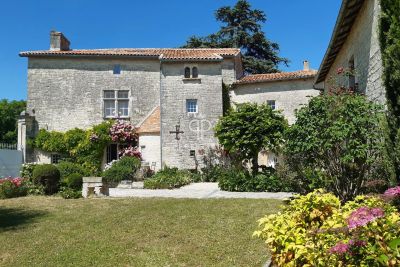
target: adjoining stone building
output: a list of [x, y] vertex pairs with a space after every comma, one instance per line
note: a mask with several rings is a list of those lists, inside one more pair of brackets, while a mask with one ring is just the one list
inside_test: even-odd
[[[318, 71], [310, 69], [308, 61], [303, 61], [304, 66], [302, 70], [291, 72], [286, 72], [266, 74], [261, 74], [245, 76], [232, 85], [231, 100], [235, 104], [250, 102], [259, 104], [266, 103], [273, 109], [280, 110], [290, 125], [295, 122], [295, 112], [304, 105], [307, 105], [311, 97], [319, 95], [320, 91], [313, 88], [315, 78]], [[278, 160], [274, 153], [267, 151], [263, 151], [259, 156], [259, 164], [273, 167]]]
[[[27, 150], [26, 139], [35, 136], [40, 128], [63, 132], [75, 128], [87, 129], [105, 120], [118, 118], [129, 121], [138, 127], [139, 145], [144, 161], [157, 170], [165, 165], [188, 169], [201, 167], [202, 160], [197, 151], [217, 145], [213, 128], [222, 114], [222, 84], [233, 85], [232, 102], [269, 102], [272, 106], [272, 100], [277, 109], [282, 109], [289, 122], [294, 121], [294, 110], [302, 104], [306, 104], [309, 96], [316, 95], [319, 91], [311, 89], [315, 71], [310, 70], [288, 73], [253, 75], [243, 77], [241, 54], [239, 49], [191, 49], [147, 48], [71, 50], [69, 41], [62, 33], [52, 31], [50, 35], [50, 50], [20, 52], [20, 57], [28, 57], [28, 91], [27, 108], [19, 122], [19, 146], [24, 152], [25, 162], [53, 163], [59, 161], [59, 155]], [[111, 144], [104, 153], [104, 164], [118, 157], [118, 144]]]
[[356, 74], [347, 78], [347, 80], [341, 82], [355, 89], [355, 91], [365, 94], [371, 100], [381, 103], [386, 103], [385, 91], [382, 78], [383, 70], [379, 39], [379, 18], [381, 13], [380, 0], [343, 0], [332, 36], [329, 45], [322, 62], [316, 78], [315, 87], [327, 91], [329, 90], [329, 81], [331, 77], [337, 76], [337, 69], [341, 67], [346, 68], [354, 69]]

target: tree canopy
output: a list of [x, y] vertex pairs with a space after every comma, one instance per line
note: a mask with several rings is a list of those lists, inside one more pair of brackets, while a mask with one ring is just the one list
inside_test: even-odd
[[26, 105], [26, 101], [11, 101], [4, 99], [0, 100], [0, 142], [7, 143], [17, 143], [17, 121], [18, 117], [23, 110], [25, 110]]
[[220, 144], [229, 152], [236, 152], [243, 159], [252, 160], [253, 172], [258, 173], [258, 154], [263, 149], [274, 150], [278, 148], [283, 141], [283, 133], [286, 128], [287, 123], [283, 116], [277, 111], [271, 109], [271, 107], [265, 104], [259, 105], [251, 103], [239, 104], [236, 109], [231, 109], [228, 114], [220, 119], [216, 125], [215, 132]]
[[225, 6], [218, 9], [215, 13], [216, 20], [223, 23], [219, 31], [204, 37], [193, 36], [189, 38], [183, 48], [240, 48], [243, 55], [243, 62], [245, 73], [250, 74], [267, 73], [278, 72], [278, 65], [281, 63], [288, 64], [288, 59], [279, 56], [279, 45], [267, 39], [262, 29], [262, 23], [266, 23], [266, 16], [264, 12], [256, 9], [252, 9], [250, 3], [246, 0], [239, 0], [233, 7]]

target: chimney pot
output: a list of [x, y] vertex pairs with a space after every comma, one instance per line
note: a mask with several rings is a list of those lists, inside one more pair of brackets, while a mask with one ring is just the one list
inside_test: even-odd
[[66, 51], [70, 50], [70, 41], [61, 33], [63, 32], [51, 31], [50, 34], [50, 50], [55, 51]]
[[308, 61], [306, 60], [304, 61], [303, 62], [303, 70], [305, 71], [309, 71], [310, 70], [310, 66]]

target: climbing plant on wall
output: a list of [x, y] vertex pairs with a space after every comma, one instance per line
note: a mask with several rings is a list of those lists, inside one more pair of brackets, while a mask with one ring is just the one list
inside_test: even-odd
[[393, 152], [392, 157], [394, 162], [397, 167], [396, 173], [399, 181], [400, 179], [400, 0], [381, 0], [381, 5], [382, 11], [380, 23], [380, 41], [384, 71], [384, 84], [386, 88], [387, 103], [389, 112], [388, 119], [388, 123], [390, 130], [390, 141], [394, 149], [391, 151]]

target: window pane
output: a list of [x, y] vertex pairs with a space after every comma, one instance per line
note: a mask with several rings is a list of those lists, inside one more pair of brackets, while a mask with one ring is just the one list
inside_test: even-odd
[[115, 97], [115, 91], [107, 90], [109, 91], [104, 91], [104, 98], [110, 99], [114, 99]]
[[118, 112], [119, 116], [122, 116], [127, 117], [129, 112], [128, 113], [129, 109], [129, 101], [127, 100], [121, 100], [119, 101], [118, 102]]
[[105, 117], [111, 117], [116, 116], [115, 111], [115, 101], [113, 100], [105, 100], [104, 103], [104, 113]]
[[186, 67], [184, 71], [184, 77], [186, 78], [190, 78], [190, 68], [188, 67]]
[[271, 107], [272, 110], [275, 110], [276, 108], [275, 100], [267, 100], [267, 105]]
[[118, 98], [123, 99], [128, 99], [128, 91], [118, 91]]
[[192, 70], [192, 78], [198, 78], [198, 68], [197, 67], [193, 67]]
[[191, 100], [187, 100], [186, 106], [187, 108], [187, 112], [190, 113], [197, 113], [198, 111], [197, 104], [197, 100], [189, 99]]
[[113, 74], [120, 74], [121, 72], [121, 66], [119, 65], [114, 65], [113, 72]]

